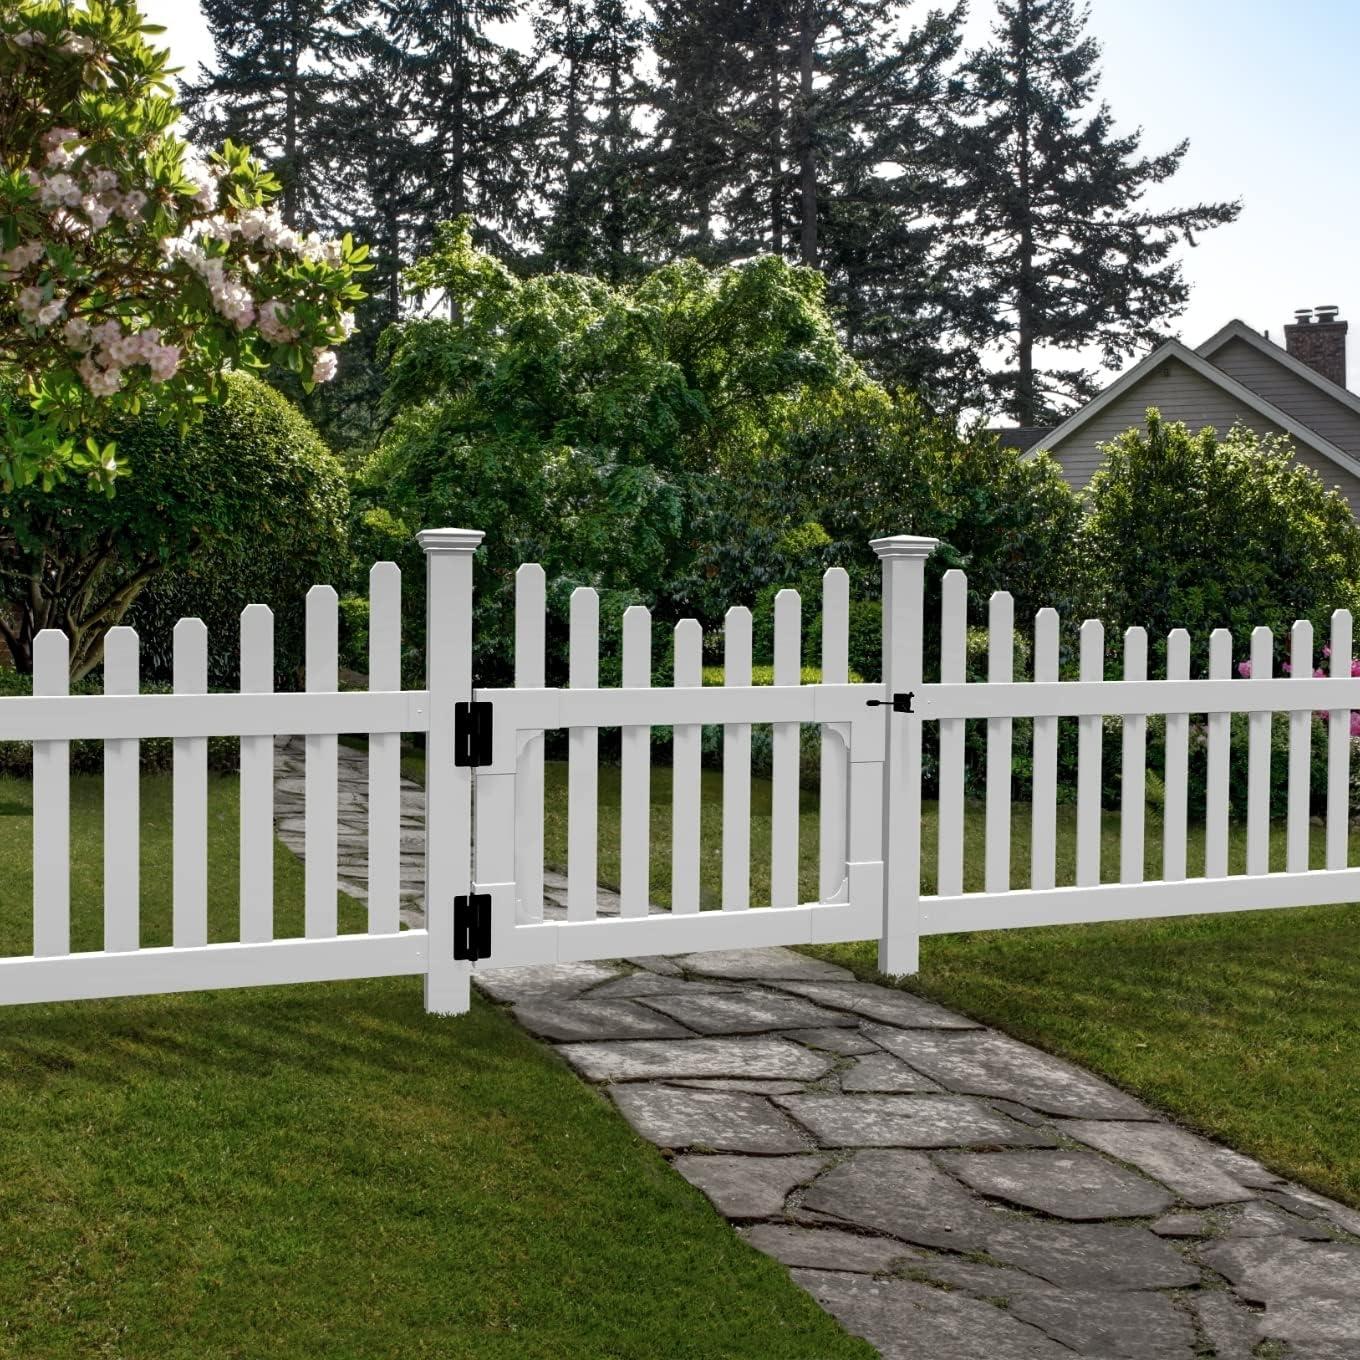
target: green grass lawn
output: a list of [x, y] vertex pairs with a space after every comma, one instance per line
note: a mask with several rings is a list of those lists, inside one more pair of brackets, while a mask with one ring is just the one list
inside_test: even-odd
[[[908, 986], [1098, 1071], [1189, 1125], [1254, 1154], [1279, 1171], [1360, 1206], [1360, 907], [1347, 906], [934, 937], [923, 942], [922, 971]], [[702, 899], [710, 907], [720, 902], [721, 775], [704, 771]], [[654, 901], [669, 900], [670, 769], [653, 769], [652, 869]], [[619, 771], [605, 768], [600, 775], [600, 876], [606, 883], [617, 883]], [[770, 785], [754, 781], [752, 841], [753, 901], [768, 900]], [[566, 855], [566, 766], [548, 765], [546, 857], [561, 865]], [[800, 845], [802, 889], [808, 899], [816, 894], [817, 818], [815, 796], [805, 793]], [[967, 808], [967, 889], [981, 889], [983, 809]], [[1013, 828], [1013, 883], [1028, 884], [1029, 807], [1017, 804]], [[875, 976], [876, 945], [868, 942], [818, 951], [866, 976]], [[1059, 808], [1059, 883], [1074, 881], [1075, 813]], [[923, 874], [927, 891], [934, 891], [936, 808], [927, 802], [923, 818]], [[1102, 855], [1106, 879], [1118, 877], [1119, 821], [1109, 814], [1104, 821]], [[1152, 807], [1148, 809], [1148, 877], [1160, 875], [1161, 823]], [[1234, 873], [1245, 867], [1245, 831], [1234, 826], [1229, 859]], [[1189, 856], [1192, 873], [1203, 869], [1203, 829], [1191, 826]], [[1283, 827], [1272, 828], [1272, 868], [1284, 867]], [[1313, 828], [1313, 863], [1323, 864], [1322, 828]], [[1351, 862], [1360, 864], [1360, 836], [1353, 836]]]
[[[423, 1014], [419, 978], [0, 1009], [0, 1356], [8, 1360], [235, 1360], [391, 1357], [395, 1360], [721, 1357], [828, 1360], [872, 1355], [817, 1309], [777, 1264], [745, 1247], [699, 1195], [628, 1129], [609, 1104], [496, 1009], [477, 1001], [469, 1017], [436, 1020]], [[27, 952], [29, 937], [31, 804], [27, 784], [0, 781], [0, 951]], [[76, 947], [97, 947], [102, 795], [98, 779], [73, 778], [73, 913]], [[169, 782], [144, 779], [144, 944], [166, 942], [169, 917]], [[236, 781], [214, 777], [209, 791], [212, 937], [231, 938], [236, 915]], [[302, 866], [280, 848], [275, 869], [279, 933], [298, 933], [302, 919]], [[345, 926], [362, 924], [356, 905], [342, 901]]]

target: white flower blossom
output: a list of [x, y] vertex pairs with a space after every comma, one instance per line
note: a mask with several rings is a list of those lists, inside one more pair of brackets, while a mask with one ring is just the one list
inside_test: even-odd
[[311, 377], [312, 383], [328, 383], [335, 377], [338, 365], [338, 358], [332, 350], [322, 350], [316, 353]]

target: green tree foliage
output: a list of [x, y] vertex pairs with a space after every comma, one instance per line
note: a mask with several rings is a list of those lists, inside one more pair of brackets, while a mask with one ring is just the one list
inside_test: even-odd
[[1065, 353], [1095, 348], [1108, 367], [1166, 337], [1168, 323], [1184, 310], [1189, 290], [1173, 248], [1237, 217], [1241, 203], [1199, 203], [1186, 208], [1154, 209], [1144, 202], [1148, 190], [1172, 178], [1189, 148], [1185, 140], [1161, 155], [1143, 155], [1139, 133], [1118, 134], [1108, 105], [1098, 102], [1100, 47], [1085, 31], [1089, 11], [1074, 0], [1000, 0], [991, 43], [971, 55], [965, 67], [964, 131], [957, 163], [959, 202], [985, 255], [980, 342], [1004, 342], [1008, 361], [993, 385], [1018, 424], [1035, 426], [1069, 403], [1092, 395], [1093, 373], [1081, 367], [1040, 369], [1042, 348]]
[[1128, 626], [1146, 626], [1152, 646], [1164, 654], [1166, 634], [1173, 628], [1189, 629], [1197, 667], [1205, 662], [1208, 632], [1220, 627], [1232, 629], [1238, 659], [1246, 657], [1251, 629], [1264, 624], [1276, 632], [1278, 659], [1284, 659], [1288, 630], [1296, 619], [1311, 619], [1320, 643], [1328, 635], [1330, 611], [1356, 604], [1360, 581], [1360, 530], [1344, 497], [1325, 487], [1315, 471], [1299, 463], [1286, 439], [1264, 439], [1238, 426], [1222, 439], [1210, 428], [1192, 434], [1183, 423], [1165, 423], [1155, 409], [1148, 411], [1146, 430], [1132, 429], [1105, 447], [1106, 459], [1089, 486], [1089, 510], [1075, 545], [1088, 615], [1102, 618], [1115, 635]]
[[389, 332], [391, 430], [362, 476], [358, 502], [365, 511], [389, 510], [397, 522], [369, 513], [365, 529], [396, 541], [427, 525], [460, 524], [488, 531], [479, 584], [484, 663], [503, 668], [508, 652], [513, 570], [523, 561], [541, 561], [547, 572], [553, 617], [563, 619], [569, 590], [579, 583], [665, 605], [698, 556], [709, 487], [793, 398], [850, 380], [856, 374], [823, 307], [820, 276], [769, 258], [714, 272], [694, 263], [665, 266], [633, 284], [613, 285], [585, 276], [556, 274], [519, 281], [492, 257], [473, 248], [466, 222], [446, 226], [434, 254], [410, 272], [414, 287], [441, 290], [455, 301], [460, 321], [413, 320]]
[[342, 469], [305, 419], [276, 391], [244, 373], [227, 377], [225, 401], [182, 435], [157, 420], [155, 411], [125, 418], [107, 432], [125, 448], [134, 470], [111, 499], [91, 496], [76, 485], [13, 490], [0, 496], [0, 631], [16, 671], [31, 672], [33, 635], [41, 628], [60, 627], [71, 639], [72, 679], [80, 679], [100, 663], [107, 629], [131, 620], [141, 629], [145, 675], [168, 679], [170, 630], [181, 615], [202, 617], [209, 626], [211, 666], [216, 683], [234, 674], [239, 609], [256, 600], [274, 606], [280, 672], [298, 664], [303, 598], [311, 583], [337, 579], [344, 565], [348, 494]]

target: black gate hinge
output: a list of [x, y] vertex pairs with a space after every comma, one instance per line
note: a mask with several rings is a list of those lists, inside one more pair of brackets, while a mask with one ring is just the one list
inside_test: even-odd
[[891, 706], [894, 713], [903, 714], [909, 714], [914, 713], [913, 703], [915, 696], [914, 691], [904, 693], [895, 693], [890, 700], [873, 699], [866, 701], [867, 706]]
[[454, 900], [454, 959], [474, 962], [490, 957], [492, 945], [491, 918], [492, 899], [490, 894], [474, 893], [456, 896]]
[[476, 768], [492, 764], [493, 718], [493, 706], [491, 701], [456, 701], [455, 708], [455, 731], [454, 762], [456, 766]]

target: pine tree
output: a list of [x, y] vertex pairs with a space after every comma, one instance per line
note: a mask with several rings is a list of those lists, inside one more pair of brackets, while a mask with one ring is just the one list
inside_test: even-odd
[[420, 145], [426, 196], [422, 243], [431, 238], [434, 223], [471, 213], [483, 243], [507, 257], [522, 251], [534, 226], [534, 198], [530, 188], [544, 168], [541, 88], [545, 79], [528, 55], [499, 40], [493, 29], [514, 19], [520, 11], [518, 0], [376, 0], [380, 21], [400, 59], [400, 78], [411, 90], [414, 119], [421, 128]]
[[656, 260], [666, 234], [664, 217], [647, 191], [648, 145], [638, 122], [638, 110], [647, 95], [638, 71], [645, 33], [644, 20], [630, 12], [624, 0], [544, 0], [534, 22], [540, 60], [547, 67], [551, 161], [548, 172], [550, 213], [543, 240], [543, 261], [554, 268], [596, 273], [615, 280], [634, 274]]
[[334, 167], [334, 158], [319, 131], [329, 105], [344, 99], [345, 61], [355, 52], [368, 0], [202, 0], [202, 10], [215, 44], [215, 68], [184, 88], [181, 95], [194, 139], [215, 145], [227, 138], [247, 144], [271, 166], [283, 185], [281, 211], [291, 225], [308, 230], [327, 226], [326, 182]]
[[1093, 390], [1092, 375], [1086, 367], [1039, 368], [1041, 346], [1070, 353], [1094, 349], [1108, 366], [1165, 336], [1166, 323], [1183, 311], [1189, 291], [1173, 249], [1182, 241], [1194, 246], [1196, 234], [1236, 219], [1241, 203], [1201, 203], [1185, 208], [1155, 209], [1142, 202], [1148, 189], [1173, 177], [1189, 147], [1185, 140], [1161, 155], [1142, 154], [1140, 133], [1118, 135], [1109, 107], [1098, 99], [1100, 46], [1085, 33], [1089, 11], [1072, 0], [1000, 0], [992, 41], [966, 62], [968, 130], [957, 188], [985, 257], [986, 317], [973, 336], [979, 344], [1004, 343], [1007, 365], [994, 379], [995, 391], [1020, 425], [1033, 425], [1057, 415], [1063, 403], [1086, 398]]

